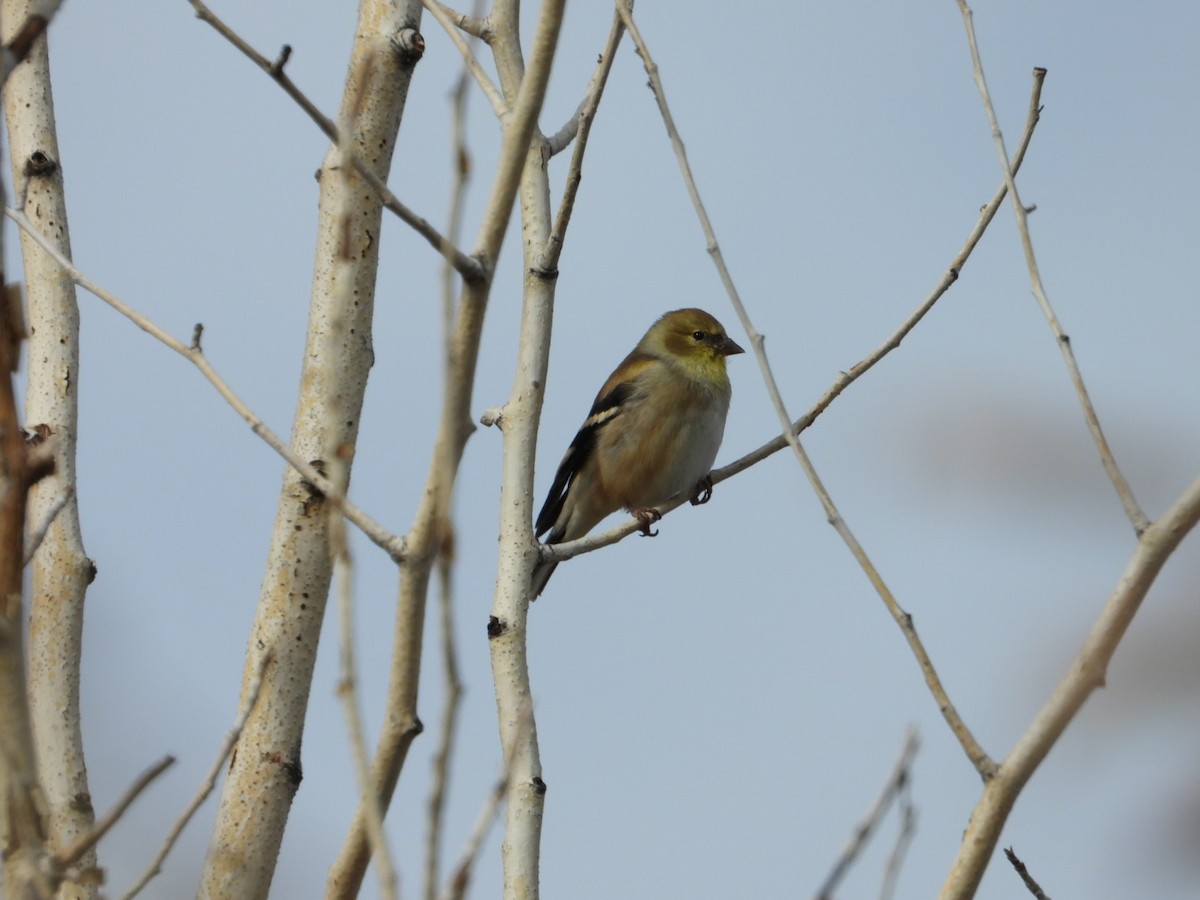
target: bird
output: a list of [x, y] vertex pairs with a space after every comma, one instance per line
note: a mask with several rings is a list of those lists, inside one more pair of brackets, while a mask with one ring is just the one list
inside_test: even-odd
[[[642, 534], [655, 536], [650, 524], [662, 517], [656, 508], [678, 495], [686, 495], [693, 505], [708, 502], [712, 493], [711, 469], [722, 440], [731, 397], [726, 357], [744, 352], [714, 316], [696, 307], [665, 312], [651, 327], [606, 381], [559, 465], [552, 486], [535, 522], [535, 535], [551, 545], [581, 538], [609, 514], [624, 508], [640, 520]], [[541, 595], [558, 561], [540, 560], [531, 579], [531, 600]]]

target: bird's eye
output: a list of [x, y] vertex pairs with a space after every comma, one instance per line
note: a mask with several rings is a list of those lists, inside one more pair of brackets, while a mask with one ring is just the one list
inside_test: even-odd
[[692, 333], [693, 339], [697, 341], [703, 341], [707, 336], [705, 332], [701, 330], [697, 330]]

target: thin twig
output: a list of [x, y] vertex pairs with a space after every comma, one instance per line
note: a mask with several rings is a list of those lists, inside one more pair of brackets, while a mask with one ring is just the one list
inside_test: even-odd
[[899, 808], [900, 826], [893, 848], [887, 860], [880, 893], [880, 900], [891, 900], [895, 893], [895, 888], [904, 859], [915, 835], [917, 814], [912, 800], [911, 779], [906, 779], [898, 791], [897, 804]]
[[[435, 900], [437, 894], [443, 837], [445, 809], [453, 750], [463, 689], [458, 667], [453, 604], [453, 583], [455, 540], [451, 497], [446, 500], [442, 519], [438, 524], [436, 576], [444, 692], [445, 696], [431, 771], [431, 782], [427, 803], [423, 883], [425, 900]], [[466, 140], [467, 114], [470, 79], [465, 63], [451, 96], [452, 116], [451, 145], [457, 162], [451, 194], [446, 232], [449, 238], [457, 243], [462, 224], [466, 196], [471, 174], [471, 159]], [[446, 381], [454, 377], [454, 325], [457, 278], [454, 271], [447, 263], [442, 268], [444, 363]], [[483, 0], [475, 0], [474, 11], [477, 17], [482, 10]]]
[[[615, 11], [609, 34], [595, 70], [575, 118], [575, 145], [565, 178], [565, 186], [554, 223], [544, 248], [538, 256], [536, 267], [545, 275], [556, 271], [579, 187], [582, 181], [582, 165], [592, 125], [625, 28], [620, 13]], [[549, 143], [562, 139], [557, 136]]]
[[556, 156], [568, 147], [573, 142], [579, 131], [580, 117], [584, 110], [587, 102], [587, 94], [571, 115], [557, 131], [546, 137], [545, 150], [548, 157]]
[[87, 833], [79, 837], [66, 849], [55, 855], [55, 864], [62, 869], [69, 867], [100, 841], [145, 789], [160, 775], [176, 761], [175, 757], [168, 755], [142, 773], [130, 786], [108, 813], [96, 822], [95, 826]]
[[[355, 169], [378, 195], [386, 208], [411, 227], [456, 268], [466, 281], [484, 280], [489, 274], [480, 260], [465, 254], [437, 231], [430, 222], [410, 209], [393, 194], [379, 175], [356, 152], [348, 153], [349, 160]], [[284, 51], [277, 60], [272, 60], [260, 53], [210, 10], [202, 0], [187, 0], [196, 11], [197, 17], [208, 24], [263, 71], [291, 97], [333, 143], [340, 143], [339, 128], [329, 117], [325, 116], [285, 73], [284, 66], [292, 49], [285, 46]]]
[[[331, 521], [331, 542], [336, 544], [339, 623], [339, 640], [340, 674], [337, 692], [343, 708], [360, 796], [360, 806], [366, 813], [365, 824], [380, 884], [380, 895], [387, 900], [396, 900], [398, 878], [383, 828], [383, 814], [378, 793], [374, 788], [364, 728], [358, 702], [353, 620], [353, 568], [345, 539], [344, 523], [334, 516]], [[341, 538], [332, 537], [340, 532]]]
[[910, 780], [912, 763], [919, 748], [919, 742], [915, 729], [910, 728], [907, 732], [898, 758], [879, 795], [855, 829], [816, 895], [817, 900], [831, 900], [838, 885], [860, 854], [892, 804]]
[[423, 5], [443, 28], [461, 54], [466, 69], [474, 79], [491, 105], [495, 114], [502, 122], [506, 120], [509, 110], [501, 92], [488, 76], [476, 58], [469, 43], [461, 36], [459, 24], [453, 20], [453, 12], [435, 0], [422, 0]]
[[[921, 303], [881, 345], [853, 366], [841, 373], [804, 416], [792, 423], [793, 430], [798, 434], [810, 427], [841, 393], [892, 351], [898, 348], [901, 342], [955, 282], [1007, 194], [1007, 185], [1002, 183], [997, 192], [982, 209], [977, 222], [948, 269], [931, 292]], [[615, 543], [641, 529], [637, 519], [631, 519], [605, 532], [596, 532], [575, 541], [551, 545], [542, 545], [539, 551], [544, 559], [562, 561]], [[742, 472], [788, 446], [787, 438], [782, 433], [712, 473], [713, 484], [718, 484]], [[1046, 70], [1036, 69], [1034, 75], [1030, 113], [1018, 154], [1014, 159], [1014, 169], [1019, 168], [1039, 120], [1041, 91]], [[660, 506], [659, 511], [664, 515], [683, 504], [680, 500]], [[485, 415], [484, 424], [494, 424]]]
[[438, 896], [438, 900], [461, 900], [465, 895], [471, 872], [487, 836], [494, 824], [508, 788], [509, 776], [506, 771], [495, 783], [476, 819], [464, 849], [450, 875], [444, 888]]
[[783, 434], [821, 502], [829, 521], [843, 540], [900, 628], [917, 660], [928, 687], [945, 719], [974, 766], [985, 781], [995, 773], [995, 764], [979, 744], [953, 705], [913, 625], [912, 617], [900, 607], [890, 589], [841, 515], [800, 442], [766, 357], [763, 336], [754, 329], [721, 253], [712, 224], [708, 217], [687, 161], [685, 149], [669, 110], [659, 72], [633, 20], [631, 5], [627, 0], [618, 0], [618, 8], [642, 59], [686, 185], [706, 238], [709, 252], [722, 282], [753, 347], [763, 379], [784, 430]]
[[427, 803], [424, 874], [425, 900], [436, 900], [446, 797], [450, 773], [450, 764], [457, 728], [458, 714], [464, 689], [460, 678], [454, 629], [453, 596], [454, 537], [451, 523], [447, 521], [442, 526], [443, 534], [438, 551], [437, 567], [439, 626], [441, 641], [444, 702], [432, 766], [431, 784]]
[[1014, 868], [1031, 894], [1038, 900], [1050, 900], [1037, 882], [1028, 871], [1025, 865], [1017, 856], [1012, 848], [1006, 848], [1004, 852], [1007, 858]]
[[[590, 128], [590, 120], [594, 115], [607, 78], [611, 70], [617, 47], [624, 33], [624, 25], [618, 12], [614, 10], [613, 22], [605, 48], [599, 56], [596, 70], [589, 82], [583, 97], [574, 112], [560, 128], [546, 139], [546, 152], [551, 158], [566, 149], [579, 134], [581, 124], [586, 123]], [[566, 181], [567, 185], [579, 180], [580, 171], [573, 160]]]
[[[462, 900], [469, 884], [471, 872], [506, 795], [512, 775], [512, 758], [510, 754], [506, 759], [503, 769], [481, 808], [464, 847], [441, 892], [437, 895], [439, 900]], [[529, 710], [525, 710], [517, 724], [517, 732], [526, 732], [534, 727]]]
[[29, 533], [26, 540], [23, 565], [28, 565], [43, 542], [52, 524], [74, 495], [74, 484], [67, 484], [46, 510], [41, 522]]
[[[469, 413], [484, 319], [492, 282], [465, 283], [455, 314], [456, 322], [453, 332], [452, 376], [445, 379], [443, 405], [426, 485], [407, 538], [412, 563], [401, 568], [387, 705], [389, 713], [377, 742], [373, 769], [376, 787], [385, 806], [390, 801], [413, 739], [424, 728], [416, 713], [427, 589], [440, 523], [454, 488], [463, 451], [472, 429]], [[487, 201], [481, 216], [475, 245], [480, 259], [496, 260], [504, 240], [545, 95], [562, 18], [563, 0], [541, 4], [520, 86], [510, 93], [512, 111], [502, 137]], [[326, 897], [355, 897], [370, 856], [360, 810], [328, 874]], [[516, 21], [511, 19], [511, 34], [498, 35], [491, 46], [504, 45], [502, 54], [512, 61], [520, 58]]]
[[403, 558], [405, 547], [403, 539], [387, 530], [336, 489], [334, 485], [311, 464], [299, 458], [240, 398], [209, 362], [197, 343], [190, 346], [176, 339], [145, 316], [85, 275], [45, 237], [21, 211], [6, 207], [4, 213], [35, 240], [63, 269], [73, 282], [99, 298], [138, 327], [193, 364], [227, 402], [261, 439], [317, 489], [375, 544], [397, 562]]
[[466, 15], [459, 12], [448, 5], [433, 0], [457, 28], [489, 45], [493, 39], [494, 34], [490, 20], [482, 15], [482, 7], [479, 0], [475, 1], [473, 15]]
[[[383, 900], [398, 900], [398, 877], [383, 827], [383, 808], [372, 779], [370, 759], [359, 701], [354, 625], [353, 586], [354, 569], [344, 520], [331, 506], [328, 521], [328, 541], [337, 579], [340, 671], [337, 693], [342, 706], [360, 797], [360, 806], [365, 810], [365, 825]], [[343, 226], [340, 230], [344, 242], [352, 232], [352, 179], [345, 163], [354, 150], [350, 140], [371, 80], [364, 75], [357, 90], [343, 105], [338, 130], [341, 137], [336, 147], [336, 161], [327, 168], [343, 180], [339, 204], [331, 213]], [[354, 304], [354, 255], [348, 245], [334, 254], [333, 295], [337, 309], [350, 309]], [[339, 486], [348, 484], [353, 447], [340, 446], [330, 463], [330, 479]], [[321, 337], [328, 344], [331, 359], [337, 345], [347, 340], [345, 317], [337, 316]], [[332, 404], [324, 410], [326, 431], [335, 433], [341, 413]]]
[[192, 817], [212, 791], [227, 760], [234, 749], [245, 725], [256, 704], [261, 691], [265, 672], [272, 658], [269, 651], [260, 656], [242, 708], [232, 729], [224, 738], [214, 762], [197, 792], [173, 825], [159, 850], [139, 879], [122, 896], [121, 900], [131, 900], [156, 876], [161, 872], [163, 863]]
[[[797, 434], [810, 427], [843, 391], [897, 347], [957, 280], [963, 268], [1007, 195], [1007, 182], [1002, 182], [998, 190], [982, 209], [978, 219], [962, 247], [932, 291], [882, 344], [852, 367], [840, 373], [833, 383], [803, 417], [792, 424]], [[1014, 172], [1019, 169], [1040, 118], [1040, 99], [1046, 71], [1042, 69], [1034, 69], [1029, 112], [1021, 142], [1013, 164]], [[785, 436], [781, 435], [713, 473], [714, 484], [740, 472], [788, 446]]]
[[1145, 530], [1115, 587], [1084, 640], [1082, 648], [1021, 737], [1003, 759], [996, 777], [987, 783], [969, 819], [959, 850], [939, 897], [943, 900], [967, 900], [974, 897], [1008, 816], [1026, 783], [1065, 731], [1091, 693], [1105, 685], [1110, 661], [1164, 564], [1187, 535], [1200, 523], [1200, 476], [1193, 481], [1156, 521]]
[[965, 0], [957, 1], [964, 22], [972, 60], [974, 79], [985, 109], [1016, 219], [1033, 292], [1059, 347], [1080, 403], [1086, 423], [1096, 445], [1103, 466], [1137, 535], [1141, 535], [1150, 524], [1118, 466], [1100, 424], [1073, 353], [1068, 335], [1064, 332], [1045, 292], [1028, 227], [1028, 212], [1020, 198], [993, 104], [987, 87], [973, 25], [973, 15]]

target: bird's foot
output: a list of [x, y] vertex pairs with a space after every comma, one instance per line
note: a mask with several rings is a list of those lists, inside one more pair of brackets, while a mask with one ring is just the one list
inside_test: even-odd
[[642, 535], [652, 537], [657, 536], [658, 531], [651, 529], [653, 523], [659, 521], [662, 517], [661, 513], [656, 509], [652, 507], [641, 508], [631, 509], [630, 512], [639, 521], [639, 530]]
[[699, 505], [707, 503], [711, 498], [713, 491], [713, 482], [710, 474], [701, 479], [697, 484], [690, 500], [691, 505]]

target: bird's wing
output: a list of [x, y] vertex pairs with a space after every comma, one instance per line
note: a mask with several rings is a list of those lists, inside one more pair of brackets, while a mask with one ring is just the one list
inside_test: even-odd
[[538, 538], [552, 528], [562, 512], [573, 479], [588, 463], [595, 452], [599, 433], [619, 416], [623, 406], [635, 392], [637, 374], [658, 360], [651, 355], [635, 350], [610, 377], [596, 398], [587, 418], [575, 436], [558, 467], [551, 489], [536, 520], [535, 531]]

